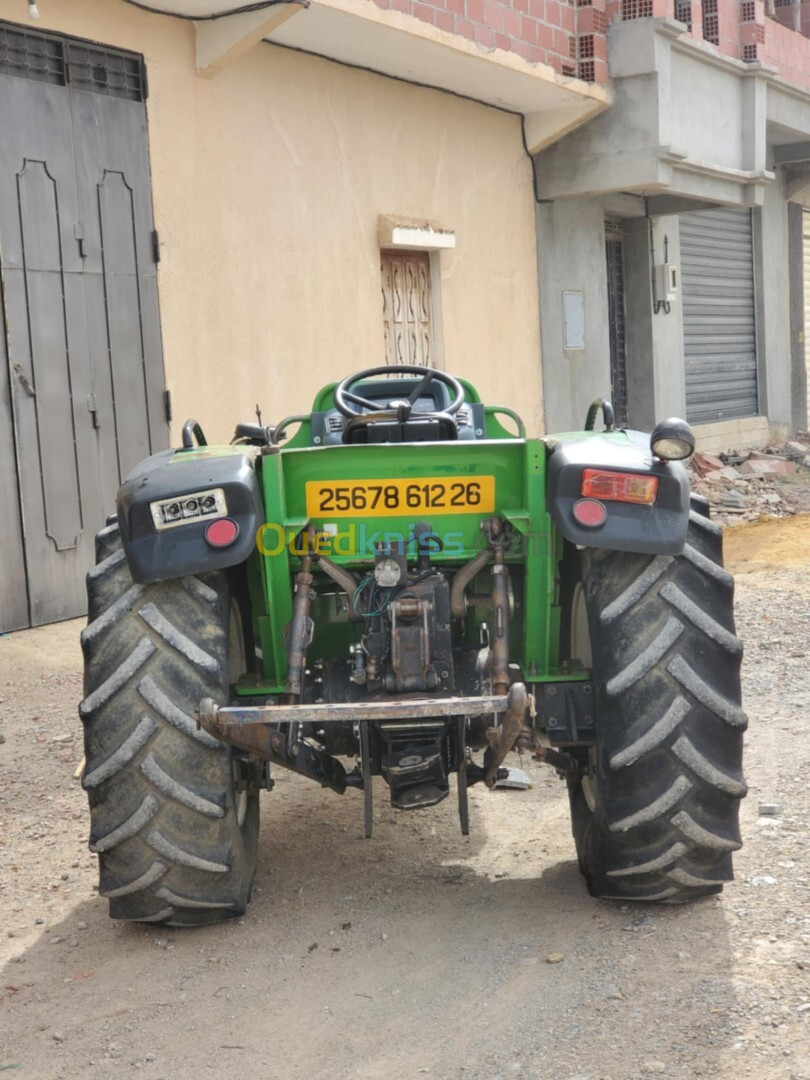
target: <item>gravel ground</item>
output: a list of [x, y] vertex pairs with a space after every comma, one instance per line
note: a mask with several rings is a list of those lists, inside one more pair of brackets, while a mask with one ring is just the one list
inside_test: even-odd
[[189, 932], [113, 924], [96, 892], [96, 860], [88, 853], [86, 799], [73, 775], [81, 756], [76, 706], [81, 690], [78, 621], [0, 637], [0, 730], [5, 734], [0, 785], [0, 1067], [34, 1078], [109, 1078], [136, 1073], [150, 1080], [237, 1076], [249, 1078], [457, 1078], [461, 1080], [632, 1080], [652, 1076], [810, 1080], [810, 873], [808, 823], [810, 608], [810, 518], [802, 516], [728, 531], [727, 546], [737, 577], [738, 627], [746, 645], [743, 688], [751, 721], [745, 753], [750, 792], [742, 807], [744, 846], [736, 857], [737, 878], [721, 896], [685, 907], [629, 906], [589, 899], [576, 868], [564, 788], [550, 769], [523, 759], [535, 785], [531, 791], [471, 792], [472, 836], [459, 836], [451, 799], [432, 811], [391, 814], [380, 788], [374, 840], [361, 840], [362, 808], [356, 792], [339, 799], [284, 773], [264, 801], [259, 874], [250, 913], [236, 923]]

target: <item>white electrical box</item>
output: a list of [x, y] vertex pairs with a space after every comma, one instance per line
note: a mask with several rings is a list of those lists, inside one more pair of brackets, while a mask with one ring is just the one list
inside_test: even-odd
[[563, 310], [564, 322], [563, 326], [564, 350], [580, 350], [585, 348], [585, 315], [584, 310], [585, 294], [581, 291], [565, 290], [563, 294]]
[[659, 301], [670, 302], [676, 298], [679, 290], [679, 267], [674, 264], [667, 263], [656, 266], [656, 288], [657, 298]]

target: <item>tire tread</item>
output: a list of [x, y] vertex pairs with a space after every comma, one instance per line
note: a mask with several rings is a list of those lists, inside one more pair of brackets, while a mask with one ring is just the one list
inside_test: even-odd
[[593, 895], [645, 901], [682, 902], [717, 893], [732, 876], [731, 852], [739, 848], [739, 802], [747, 791], [742, 769], [742, 737], [747, 721], [740, 699], [741, 643], [735, 632], [733, 613], [733, 580], [722, 564], [722, 532], [700, 500], [693, 500], [684, 554], [665, 558], [591, 549], [582, 552], [581, 570], [592, 640], [598, 742], [595, 760], [595, 802], [587, 803], [583, 782], [570, 783], [573, 828], [581, 867]]
[[85, 731], [86, 770], [82, 780], [91, 806], [91, 849], [99, 854], [100, 893], [108, 898], [111, 917], [154, 923], [193, 925], [238, 916], [246, 909], [255, 868], [258, 821], [258, 790], [250, 789], [244, 823], [240, 828], [231, 748], [197, 727], [192, 715], [202, 696], [228, 702], [228, 633], [231, 602], [223, 574], [143, 585], [133, 583], [126, 562], [117, 523], [110, 523], [96, 537], [98, 564], [87, 576], [89, 621], [81, 637], [85, 661], [85, 696], [79, 708]]

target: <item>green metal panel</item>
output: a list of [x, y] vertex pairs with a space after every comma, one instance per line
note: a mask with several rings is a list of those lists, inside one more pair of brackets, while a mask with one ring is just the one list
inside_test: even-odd
[[[311, 447], [290, 445], [259, 459], [267, 523], [257, 540], [260, 552], [253, 573], [256, 628], [263, 652], [265, 679], [262, 692], [282, 692], [286, 671], [284, 630], [291, 617], [294, 576], [300, 564], [297, 539], [309, 523], [321, 534], [325, 528], [333, 533], [321, 550], [336, 563], [358, 572], [373, 566], [375, 542], [411, 538], [417, 521], [427, 521], [444, 542], [444, 549], [432, 556], [433, 563], [452, 571], [471, 559], [486, 544], [480, 524], [494, 513], [509, 521], [515, 531], [505, 559], [513, 568], [516, 608], [512, 626], [512, 652], [531, 682], [559, 676], [559, 604], [557, 594], [556, 569], [562, 545], [546, 509], [546, 446], [541, 440], [504, 438], [483, 441], [396, 445]], [[358, 512], [349, 516], [334, 516], [328, 512], [310, 519], [307, 513], [306, 486], [308, 481], [333, 482], [337, 485], [360, 481], [407, 480], [413, 478], [450, 478], [464, 481], [487, 476], [495, 477], [494, 510], [484, 512], [448, 513], [426, 509], [374, 517]], [[348, 621], [333, 597], [319, 597], [312, 606], [317, 633], [309, 652], [310, 659], [348, 654], [349, 645], [359, 637], [360, 627]], [[475, 642], [480, 618], [472, 610], [464, 636], [469, 643]], [[473, 587], [475, 592], [488, 591], [490, 576], [485, 570]], [[242, 691], [257, 693], [255, 684]], [[582, 673], [572, 672], [567, 677], [582, 678]]]
[[[299, 530], [308, 520], [306, 501], [306, 482], [312, 480], [339, 483], [362, 480], [377, 481], [416, 478], [456, 478], [466, 480], [487, 476], [495, 477], [495, 506], [493, 511], [482, 513], [445, 513], [427, 510], [375, 517], [358, 512], [356, 516], [339, 517], [328, 512], [311, 520], [318, 530], [335, 525], [337, 532], [331, 548], [333, 561], [351, 567], [369, 566], [373, 563], [375, 543], [387, 533], [405, 538], [413, 535], [413, 527], [419, 520], [428, 520], [434, 531], [444, 538], [446, 551], [434, 557], [437, 563], [459, 563], [474, 556], [484, 544], [479, 524], [493, 512], [504, 515], [507, 510], [526, 515], [524, 487], [526, 445], [522, 440], [496, 441], [340, 446], [281, 450], [287, 517], [281, 522]], [[271, 516], [268, 501], [268, 524], [282, 520]], [[537, 443], [539, 455], [544, 458], [543, 444]], [[280, 535], [274, 529], [272, 539]]]
[[[278, 551], [260, 543], [260, 564], [266, 599], [265, 612], [259, 618], [259, 632], [263, 653], [263, 665], [268, 684], [268, 692], [282, 692], [286, 677], [286, 655], [284, 647], [284, 630], [292, 616], [292, 585], [289, 550], [283, 543]], [[265, 455], [261, 460], [262, 483], [265, 503], [265, 515], [267, 523], [291, 523], [286, 508], [281, 453]]]

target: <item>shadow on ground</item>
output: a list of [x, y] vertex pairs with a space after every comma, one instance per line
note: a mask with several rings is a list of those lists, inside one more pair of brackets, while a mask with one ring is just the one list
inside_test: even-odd
[[675, 1077], [720, 1075], [719, 1060], [729, 1044], [735, 1002], [723, 902], [714, 899], [687, 907], [621, 906], [588, 898], [572, 855], [566, 810], [554, 788], [546, 808], [538, 807], [538, 792], [473, 793], [473, 836], [459, 837], [450, 800], [434, 811], [395, 815], [381, 806], [373, 840], [360, 839], [362, 804], [350, 795], [340, 799], [284, 776], [264, 803], [259, 871], [252, 906], [243, 920], [191, 931], [111, 923], [103, 900], [83, 902], [5, 966], [1, 1065], [20, 1063], [22, 1076], [102, 1078], [136, 1068], [142, 1076], [180, 1079], [203, 1076], [417, 1078], [424, 1073], [444, 1078], [631, 1078], [659, 1071]]

